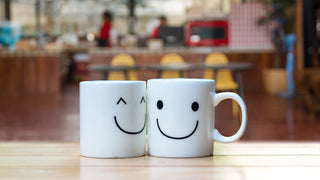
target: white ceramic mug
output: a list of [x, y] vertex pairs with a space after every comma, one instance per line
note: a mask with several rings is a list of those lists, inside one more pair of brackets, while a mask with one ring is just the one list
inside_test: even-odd
[[146, 127], [146, 85], [144, 81], [85, 81], [80, 83], [80, 143], [81, 155], [89, 157], [108, 158], [117, 158], [141, 156], [145, 154], [146, 130], [145, 125]]
[[[226, 142], [233, 142], [241, 137], [245, 130], [247, 119], [246, 107], [241, 97], [234, 93], [229, 92], [215, 93], [215, 81], [204, 79], [154, 79], [148, 80], [147, 87], [147, 97], [148, 101], [147, 105], [148, 127], [148, 146], [149, 154], [153, 156], [168, 157], [195, 157], [208, 156], [213, 154], [213, 141]], [[219, 104], [223, 99], [234, 99], [240, 106], [242, 114], [242, 120], [241, 125], [237, 133], [230, 137], [226, 137], [220, 134], [214, 127], [215, 122], [214, 111], [214, 107]]]

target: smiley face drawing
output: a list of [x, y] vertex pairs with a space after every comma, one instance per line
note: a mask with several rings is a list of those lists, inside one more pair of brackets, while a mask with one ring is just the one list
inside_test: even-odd
[[[118, 121], [119, 121], [117, 116], [115, 114], [114, 117], [114, 121], [119, 130], [120, 130], [124, 133], [132, 135], [140, 134], [145, 128], [146, 124], [146, 120], [144, 118], [144, 123], [142, 127], [142, 128], [138, 129], [140, 130], [134, 131], [130, 131], [126, 130], [122, 127], [120, 125]], [[134, 103], [130, 105], [129, 102], [128, 102], [122, 97], [120, 97], [116, 103], [117, 106], [131, 106], [133, 109], [136, 105], [137, 107], [137, 104], [134, 104]], [[142, 96], [139, 102], [139, 103], [138, 107], [140, 105], [144, 105], [144, 107], [146, 103], [145, 98], [146, 97]]]
[[213, 149], [213, 138], [214, 118], [215, 114], [211, 96], [214, 91], [214, 81], [201, 79], [167, 78], [169, 79], [152, 79], [147, 81], [147, 93], [148, 145], [149, 155], [163, 157], [196, 157], [212, 155]]
[[[199, 121], [197, 120], [194, 128], [191, 132], [186, 134], [187, 135], [181, 136], [175, 136], [169, 135], [169, 134], [164, 132], [164, 131], [161, 127], [159, 123], [159, 118], [156, 118], [157, 127], [161, 134], [168, 138], [178, 140], [182, 140], [191, 137], [196, 131], [198, 127], [199, 123]], [[199, 103], [195, 101], [191, 104], [190, 108], [191, 106], [190, 110], [194, 111], [192, 112], [197, 112], [199, 109]], [[159, 111], [163, 110], [164, 106], [165, 106], [162, 100], [159, 99], [156, 104], [157, 108]]]

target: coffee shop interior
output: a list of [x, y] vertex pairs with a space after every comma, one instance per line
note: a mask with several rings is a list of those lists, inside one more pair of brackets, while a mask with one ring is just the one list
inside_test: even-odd
[[[320, 32], [320, 11], [318, 1], [309, 1], [297, 0], [285, 1], [277, 0], [277, 9], [271, 1], [209, 0], [130, 0], [126, 1], [98, 0], [93, 1], [81, 0], [56, 1], [46, 0], [5, 0], [0, 2], [0, 100], [0, 141], [79, 141], [79, 82], [86, 80], [118, 79], [141, 80], [176, 77], [217, 79], [217, 91], [233, 91], [241, 95], [246, 103], [248, 112], [248, 123], [246, 132], [241, 141], [320, 141], [320, 94], [319, 52]], [[231, 100], [221, 103], [216, 109], [216, 126], [224, 135], [232, 135], [238, 128], [240, 119], [234, 111]], [[106, 10], [112, 17], [108, 43], [101, 44], [101, 29], [103, 25], [103, 14]], [[157, 66], [172, 63], [183, 63], [180, 68], [168, 71]], [[207, 64], [228, 63], [232, 66], [225, 69], [211, 69]]]
[[[9, 157], [2, 162], [11, 163], [11, 152], [16, 155], [25, 148], [27, 155], [34, 153], [30, 149], [42, 146], [43, 150], [52, 148], [61, 153], [58, 148], [59, 142], [62, 148], [69, 148], [62, 143], [76, 143], [77, 148], [80, 140], [79, 91], [80, 81], [105, 80], [145, 80], [159, 78], [195, 78], [214, 79], [216, 83], [216, 92], [230, 91], [239, 94], [246, 104], [248, 119], [246, 130], [239, 143], [267, 142], [286, 143], [316, 142], [320, 140], [320, 3], [316, 0], [120, 0], [1, 0], [0, 5], [0, 158]], [[238, 131], [241, 121], [239, 108], [231, 99], [220, 103], [215, 109], [215, 127], [224, 135], [229, 136]], [[25, 175], [28, 170], [16, 171], [10, 167], [28, 162], [28, 157], [25, 161], [13, 160], [11, 165], [0, 163], [0, 167], [6, 167], [8, 177], [16, 172]], [[68, 171], [47, 168], [45, 171], [56, 175], [62, 172], [73, 177]], [[66, 161], [61, 161], [60, 166], [67, 166]], [[81, 163], [89, 163], [82, 156]], [[31, 171], [38, 175], [42, 174], [37, 171]], [[33, 146], [29, 142], [40, 143]], [[53, 141], [57, 147], [49, 145]], [[75, 171], [70, 165], [70, 173]], [[46, 164], [46, 160], [37, 161]], [[249, 172], [256, 171], [249, 168]]]

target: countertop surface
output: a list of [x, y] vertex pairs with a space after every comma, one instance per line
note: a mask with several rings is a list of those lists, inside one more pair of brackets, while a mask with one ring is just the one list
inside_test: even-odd
[[162, 158], [149, 156], [145, 156], [133, 158], [115, 159], [106, 159], [88, 158], [80, 156], [79, 142], [62, 143], [42, 142], [0, 142], [0, 175], [1, 179], [242, 179], [320, 179], [320, 143], [316, 142], [297, 143], [279, 142], [275, 143], [271, 142], [266, 143], [258, 142], [239, 142], [228, 144], [214, 143], [214, 156], [198, 158]]
[[190, 53], [199, 54], [208, 54], [212, 52], [233, 53], [273, 53], [275, 49], [255, 48], [243, 48], [221, 47], [164, 47], [160, 49], [149, 49], [145, 47], [139, 47], [141, 48], [136, 47], [126, 48], [117, 47], [111, 48], [100, 48], [96, 47], [92, 48], [92, 47], [88, 48], [80, 47], [75, 47], [71, 48], [63, 48], [59, 50], [17, 50], [13, 51], [5, 50], [0, 50], [0, 56], [12, 56], [16, 55], [21, 56], [47, 55], [56, 55], [62, 52], [84, 53], [88, 53], [94, 55], [111, 55], [123, 53], [135, 55], [133, 54], [164, 54], [171, 53], [186, 54]]
[[165, 47], [161, 49], [157, 49], [139, 48], [108, 48], [110, 49], [102, 48], [93, 48], [89, 50], [90, 55], [91, 54], [116, 54], [120, 53], [137, 54], [159, 54], [176, 53], [180, 54], [185, 53], [204, 54], [208, 54], [212, 52], [233, 53], [273, 53], [275, 49], [255, 48], [242, 48], [222, 47]]

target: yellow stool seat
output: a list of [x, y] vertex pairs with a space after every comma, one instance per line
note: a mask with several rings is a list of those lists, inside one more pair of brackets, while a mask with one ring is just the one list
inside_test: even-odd
[[[215, 79], [216, 81], [216, 89], [219, 90], [233, 90], [238, 89], [238, 84], [234, 81], [230, 70], [225, 69], [221, 70], [218, 70], [217, 75], [217, 77], [214, 77], [214, 71], [211, 69], [205, 69], [203, 78], [206, 79]], [[225, 54], [219, 53], [210, 53], [206, 58], [204, 63], [208, 65], [217, 65], [226, 64], [228, 63], [228, 59]]]
[[229, 81], [231, 82], [225, 82], [219, 83], [222, 81], [217, 81], [216, 85], [216, 89], [219, 90], [223, 91], [232, 90], [238, 89], [238, 84], [235, 82]]
[[[168, 54], [164, 56], [163, 56], [160, 62], [161, 65], [178, 64], [184, 64], [184, 60], [183, 59], [180, 55], [176, 54]], [[178, 72], [180, 71], [162, 71], [161, 78], [182, 78], [180, 73]]]
[[[112, 60], [110, 64], [112, 65], [110, 66], [135, 66], [135, 62], [131, 55], [125, 54], [118, 54], [120, 55], [116, 55]], [[121, 71], [110, 71], [109, 74], [108, 79], [111, 80], [126, 80], [126, 78], [125, 72]], [[137, 80], [137, 74], [135, 70], [129, 70], [128, 73], [128, 78], [127, 80]]]

